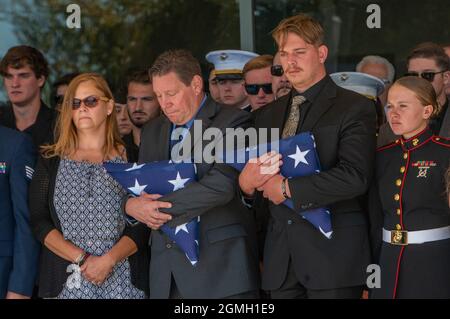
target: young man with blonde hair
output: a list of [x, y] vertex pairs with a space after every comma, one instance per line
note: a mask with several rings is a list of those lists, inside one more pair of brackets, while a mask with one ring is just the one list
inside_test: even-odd
[[245, 84], [245, 91], [251, 104], [252, 112], [271, 102], [275, 99], [272, 87], [271, 67], [273, 62], [273, 55], [262, 55], [252, 59], [246, 63], [243, 69], [243, 73]]
[[[277, 44], [283, 69], [293, 88], [290, 93], [267, 105], [254, 113], [256, 128], [279, 128], [281, 137], [285, 138], [304, 132], [310, 132], [314, 135], [322, 171], [310, 176], [297, 177], [288, 179], [278, 174], [267, 180], [262, 177], [261, 168], [257, 163], [248, 163], [241, 173], [239, 180], [241, 189], [247, 199], [253, 197], [253, 207], [268, 207], [270, 214], [264, 252], [264, 270], [262, 278], [262, 288], [270, 292], [271, 298], [361, 298], [366, 279], [366, 268], [370, 261], [370, 248], [365, 213], [359, 197], [367, 191], [373, 169], [373, 159], [375, 151], [375, 111], [370, 100], [361, 95], [338, 87], [327, 74], [324, 65], [328, 52], [323, 40], [324, 34], [321, 25], [314, 19], [304, 14], [300, 14], [282, 21], [272, 33]], [[300, 216], [298, 212], [320, 207], [330, 208], [333, 233], [330, 240]], [[293, 200], [295, 211], [282, 204], [288, 198]], [[283, 157], [283, 166], [294, 158]]]

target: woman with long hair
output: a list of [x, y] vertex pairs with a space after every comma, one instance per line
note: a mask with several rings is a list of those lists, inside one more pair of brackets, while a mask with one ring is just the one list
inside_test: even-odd
[[105, 80], [98, 74], [86, 73], [78, 76], [72, 80], [65, 94], [56, 128], [56, 143], [42, 147], [42, 156], [39, 161], [30, 188], [30, 200], [31, 222], [34, 233], [43, 245], [40, 270], [39, 295], [45, 298], [95, 299], [114, 298], [144, 298], [147, 281], [141, 275], [146, 272], [146, 235], [144, 227], [131, 228], [127, 226], [126, 221], [121, 209], [121, 200], [126, 193], [106, 172], [101, 163], [108, 161], [121, 163], [126, 161], [126, 153], [118, 131], [114, 110], [113, 96]]

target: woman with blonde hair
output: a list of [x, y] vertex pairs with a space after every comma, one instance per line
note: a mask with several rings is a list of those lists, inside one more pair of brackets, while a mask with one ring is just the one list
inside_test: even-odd
[[381, 287], [373, 289], [372, 298], [450, 298], [450, 211], [446, 191], [445, 176], [450, 160], [450, 141], [441, 137], [434, 136], [427, 124], [437, 107], [436, 94], [431, 84], [420, 77], [404, 77], [395, 82], [388, 93], [387, 119], [394, 133], [402, 137], [396, 141], [377, 150], [375, 181], [370, 193], [370, 213], [372, 240], [375, 260], [381, 267]]
[[56, 143], [44, 147], [30, 186], [30, 198], [31, 224], [34, 234], [42, 243], [39, 285], [39, 296], [46, 298], [80, 299], [144, 298], [148, 282], [147, 274], [148, 258], [146, 249], [148, 236], [144, 226], [129, 227], [121, 210], [121, 200], [126, 192], [106, 172], [102, 165], [104, 161], [119, 162], [126, 162], [125, 150], [118, 131], [114, 110], [113, 96], [106, 82], [99, 74], [86, 73], [78, 76], [72, 80], [66, 92], [56, 127]]

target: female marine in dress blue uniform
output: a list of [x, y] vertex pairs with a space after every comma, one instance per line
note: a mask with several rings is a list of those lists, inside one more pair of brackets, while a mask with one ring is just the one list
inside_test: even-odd
[[378, 149], [377, 155], [375, 181], [370, 193], [370, 212], [372, 240], [375, 258], [381, 268], [381, 287], [372, 291], [372, 298], [450, 298], [450, 212], [446, 189], [445, 175], [449, 166], [450, 154], [450, 141], [432, 134], [428, 127], [428, 120], [436, 110], [437, 105], [435, 92], [430, 83], [418, 77], [405, 77], [397, 81], [389, 91], [386, 113], [390, 125], [395, 134], [403, 136], [393, 143]]

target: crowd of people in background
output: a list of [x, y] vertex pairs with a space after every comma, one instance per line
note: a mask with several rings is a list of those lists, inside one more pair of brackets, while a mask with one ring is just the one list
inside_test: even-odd
[[[301, 14], [282, 20], [272, 34], [278, 49], [274, 55], [235, 50], [210, 51], [200, 62], [187, 50], [169, 50], [158, 56], [149, 69], [133, 70], [114, 93], [101, 74], [72, 70], [51, 85], [51, 106], [44, 104], [42, 93], [51, 69], [42, 53], [36, 48], [24, 45], [11, 47], [0, 62], [0, 72], [9, 101], [7, 106], [0, 108], [0, 298], [114, 299], [183, 298], [361, 298], [367, 290], [370, 298], [450, 298], [450, 45], [443, 46], [430, 42], [412, 45], [406, 61], [407, 74], [400, 76], [386, 58], [375, 55], [364, 56], [355, 69], [328, 75], [325, 66], [328, 52], [321, 23], [306, 15]], [[197, 181], [168, 195], [146, 194], [131, 196], [104, 170], [103, 163], [143, 163], [172, 160], [173, 134], [176, 129], [193, 130], [193, 120], [202, 120], [202, 132], [211, 127], [218, 128], [225, 139], [229, 128], [279, 129], [281, 139], [305, 132], [312, 132], [322, 170], [314, 175], [289, 178], [280, 174], [280, 168], [286, 160], [276, 153], [264, 154], [239, 171], [224, 163], [197, 163]], [[200, 217], [200, 261], [194, 268], [173, 241], [160, 230], [163, 225], [182, 227], [189, 219]], [[334, 235], [329, 240], [295, 212], [327, 206], [330, 210]], [[381, 286], [370, 289], [366, 285], [368, 264], [379, 264], [381, 268]], [[287, 199], [292, 200], [294, 209], [281, 204]], [[79, 282], [74, 286], [72, 274], [78, 274]], [[200, 63], [206, 62], [207, 70], [201, 70]]]

